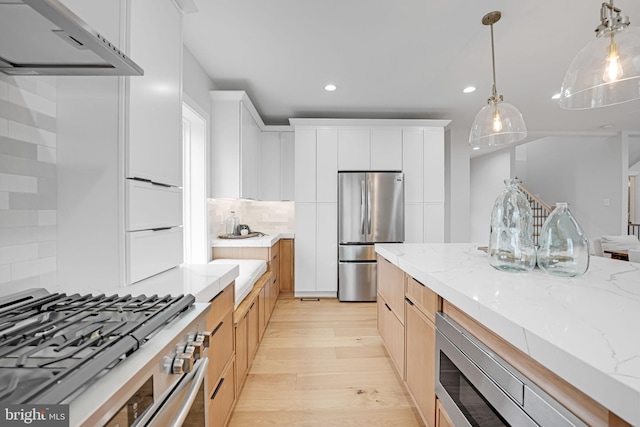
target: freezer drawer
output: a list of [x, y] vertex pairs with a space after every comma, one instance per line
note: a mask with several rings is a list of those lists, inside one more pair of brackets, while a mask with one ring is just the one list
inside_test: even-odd
[[339, 245], [339, 261], [376, 261], [375, 245]]
[[376, 278], [377, 272], [377, 267], [376, 262], [340, 262], [338, 267], [339, 273], [338, 295], [339, 301], [376, 301], [377, 282]]

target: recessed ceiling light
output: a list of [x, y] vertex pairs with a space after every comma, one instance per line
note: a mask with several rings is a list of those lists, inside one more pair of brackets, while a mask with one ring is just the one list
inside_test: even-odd
[[463, 89], [463, 93], [471, 93], [475, 91], [476, 91], [476, 87], [470, 86], [467, 87]]
[[336, 90], [337, 88], [337, 86], [333, 84], [328, 84], [323, 88], [327, 91], [331, 92]]
[[552, 100], [556, 100], [560, 98], [561, 97], [561, 93], [558, 93], [554, 94], [551, 98]]
[[602, 125], [601, 128], [604, 129], [609, 129], [613, 128], [613, 124], [604, 124], [606, 125]]
[[473, 150], [478, 150], [481, 148], [479, 146], [475, 146], [474, 145]]

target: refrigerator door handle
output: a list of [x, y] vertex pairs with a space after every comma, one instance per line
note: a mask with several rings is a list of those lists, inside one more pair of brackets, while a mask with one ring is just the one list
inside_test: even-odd
[[369, 235], [370, 237], [372, 232], [371, 225], [371, 208], [372, 210], [371, 201], [371, 184], [370, 180], [367, 180], [367, 231], [368, 239], [366, 240], [369, 240]]
[[360, 217], [361, 229], [360, 234], [364, 235], [365, 233], [365, 181], [361, 181], [361, 189], [360, 210]]

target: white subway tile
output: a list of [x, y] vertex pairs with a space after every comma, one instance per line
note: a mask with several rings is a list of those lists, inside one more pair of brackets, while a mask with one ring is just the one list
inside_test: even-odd
[[16, 245], [12, 246], [0, 247], [0, 265], [5, 265], [14, 263], [19, 262], [38, 259], [38, 244], [25, 244], [23, 245]]
[[4, 210], [0, 212], [0, 228], [10, 228], [29, 227], [36, 226], [38, 221], [37, 211], [21, 210]]
[[[8, 265], [0, 265], [0, 283], [6, 283], [10, 281], [11, 279], [11, 267]], [[12, 292], [8, 292], [5, 294], [7, 294]]]
[[42, 258], [49, 257], [57, 255], [57, 242], [53, 241], [47, 242], [41, 242], [37, 243], [38, 247], [38, 258]]
[[8, 120], [4, 118], [0, 118], [0, 136], [8, 136], [9, 131], [8, 130]]
[[38, 225], [41, 226], [56, 225], [57, 223], [57, 211], [53, 210], [42, 210], [38, 211]]
[[54, 256], [52, 257], [43, 258], [11, 264], [11, 280], [18, 280], [24, 278], [38, 276], [47, 273], [56, 272], [57, 258]]
[[12, 138], [41, 145], [52, 147], [56, 148], [56, 134], [42, 129], [37, 128], [13, 121], [9, 120], [8, 123], [8, 136]]
[[9, 86], [6, 82], [2, 81], [0, 81], [0, 99], [4, 100], [8, 100], [9, 94], [8, 96], [9, 90]]
[[9, 86], [8, 93], [8, 99], [11, 103], [54, 117], [56, 116], [56, 103], [37, 94], [24, 90], [22, 90], [14, 86]]
[[5, 191], [0, 191], [0, 210], [4, 210], [9, 209], [9, 193]]
[[37, 177], [0, 173], [0, 191], [5, 192], [33, 193], [37, 193]]
[[57, 148], [46, 147], [38, 144], [37, 149], [37, 160], [40, 161], [50, 163], [56, 163], [57, 157]]

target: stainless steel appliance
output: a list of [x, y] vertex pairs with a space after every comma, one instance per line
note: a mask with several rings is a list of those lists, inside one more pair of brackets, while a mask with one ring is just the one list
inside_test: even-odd
[[404, 180], [402, 172], [339, 172], [338, 177], [338, 244], [338, 296], [340, 301], [376, 301], [376, 258], [374, 248], [374, 243], [391, 243], [404, 241]]
[[0, 72], [12, 75], [143, 75], [142, 69], [102, 35], [97, 32], [65, 6], [59, 0], [11, 0], [0, 2]]
[[471, 426], [491, 427], [504, 426], [551, 426], [555, 427], [574, 426], [587, 426], [583, 422], [485, 346], [461, 326], [445, 314], [438, 313], [436, 317], [436, 394], [454, 425], [458, 427]]
[[[204, 394], [204, 381], [208, 361], [205, 349], [208, 345], [208, 333], [204, 332], [208, 304], [195, 304], [193, 296], [122, 296], [50, 294], [44, 289], [26, 291], [0, 299], [0, 405], [26, 405], [30, 408], [40, 405], [68, 405], [70, 426], [178, 426], [188, 419], [196, 425], [206, 425], [207, 400]], [[195, 399], [202, 399], [201, 404], [193, 405]]]

